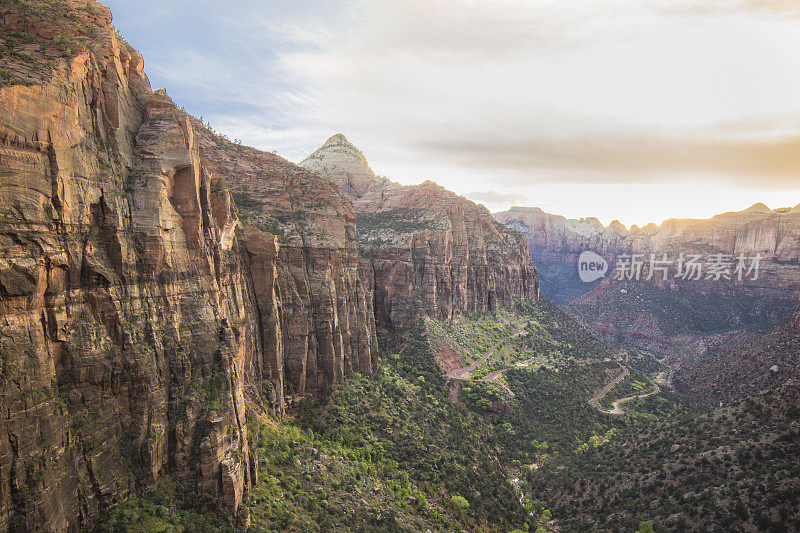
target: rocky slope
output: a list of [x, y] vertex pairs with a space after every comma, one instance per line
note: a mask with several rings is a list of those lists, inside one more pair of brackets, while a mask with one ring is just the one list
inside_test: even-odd
[[791, 379], [796, 379], [800, 373], [800, 306], [789, 322], [766, 335], [752, 341], [711, 351], [697, 361], [683, 366], [676, 375], [673, 382], [676, 388], [713, 401], [729, 401], [745, 395], [756, 393]]
[[[569, 220], [534, 208], [516, 208], [494, 215], [499, 221], [526, 234], [533, 259], [541, 275], [543, 293], [562, 304], [597, 329], [617, 339], [662, 354], [676, 354], [676, 361], [688, 353], [701, 353], [707, 348], [755, 337], [786, 322], [794, 310], [800, 290], [800, 207], [771, 210], [761, 203], [743, 211], [722, 214], [707, 220], [671, 219], [658, 226], [654, 224], [627, 230], [617, 221], [605, 227], [596, 219]], [[675, 262], [681, 253], [702, 255], [703, 260], [716, 253], [750, 257], [760, 254], [761, 260], [758, 279], [716, 279], [683, 280], [675, 277], [677, 264], [673, 264], [666, 280], [659, 271], [648, 282], [648, 266], [643, 267], [641, 280], [613, 280], [610, 276], [592, 283], [583, 283], [578, 276], [577, 264], [580, 253], [589, 249], [606, 258], [611, 273], [620, 254], [640, 254], [647, 264], [651, 253], [660, 259], [665, 252]]]
[[[565, 531], [624, 531], [645, 530], [638, 525], [647, 521], [659, 531], [794, 531], [800, 517], [800, 477], [797, 472], [800, 446], [800, 381], [792, 379], [761, 394], [756, 394], [705, 413], [694, 410], [666, 419], [627, 429], [606, 444], [572, 456], [566, 455], [530, 472], [530, 487], [547, 501]], [[658, 396], [651, 400], [640, 400], [641, 405], [658, 402]]]
[[395, 328], [407, 326], [422, 312], [441, 319], [447, 319], [467, 311], [488, 311], [500, 306], [511, 306], [515, 298], [535, 300], [539, 297], [538, 277], [521, 236], [493, 220], [488, 210], [429, 181], [413, 186], [403, 186], [374, 174], [359, 150], [339, 134], [330, 138], [317, 150], [300, 163], [302, 167], [315, 172], [337, 184], [353, 202], [357, 216], [358, 239], [362, 257], [362, 269], [375, 283], [375, 319], [382, 325]]
[[[140, 55], [114, 32], [108, 8], [86, 0], [14, 1], [0, 5], [0, 330], [0, 432], [0, 530], [62, 531], [90, 528], [117, 502], [171, 475], [202, 508], [242, 527], [249, 521], [243, 501], [257, 474], [245, 426], [245, 402], [280, 417], [285, 399], [357, 371], [369, 373], [377, 366], [371, 280], [361, 282], [352, 206], [332, 185], [277, 157], [242, 148], [217, 137], [176, 107], [163, 91], [151, 91]], [[231, 191], [246, 201], [252, 223], [242, 227]]]

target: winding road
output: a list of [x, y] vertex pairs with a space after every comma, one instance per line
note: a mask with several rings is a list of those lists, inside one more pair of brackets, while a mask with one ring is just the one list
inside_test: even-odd
[[589, 404], [593, 407], [596, 407], [597, 405], [605, 396], [610, 390], [624, 379], [629, 373], [628, 368], [622, 365], [620, 365], [623, 370], [621, 374], [616, 377], [599, 391], [593, 398], [589, 400]]
[[647, 393], [623, 398], [614, 401], [610, 410], [606, 410], [600, 409], [597, 405], [613, 387], [620, 383], [629, 373], [628, 367], [621, 365], [623, 372], [601, 389], [593, 398], [589, 400], [589, 404], [593, 407], [597, 408], [601, 413], [613, 415], [625, 415], [624, 411], [619, 407], [621, 404], [637, 398], [644, 398], [655, 394], [659, 392], [660, 388], [657, 383], [653, 383], [653, 390]]
[[509, 337], [499, 341], [477, 360], [468, 366], [452, 370], [448, 374], [448, 378], [451, 379], [466, 381], [485, 382], [495, 381], [501, 385], [512, 397], [514, 394], [506, 384], [500, 378], [502, 374], [507, 368], [496, 370], [479, 379], [474, 379], [472, 376], [473, 372], [490, 358], [507, 340], [527, 335], [523, 324], [518, 331]]
[[[513, 397], [514, 393], [501, 378], [503, 372], [511, 367], [496, 370], [479, 379], [472, 378], [474, 371], [488, 360], [508, 340], [528, 334], [522, 325], [519, 331], [509, 337], [499, 341], [477, 360], [468, 366], [451, 370], [447, 377], [455, 380], [479, 382], [497, 382]], [[647, 393], [619, 399], [614, 401], [610, 410], [604, 410], [598, 407], [599, 402], [618, 384], [628, 376], [630, 372], [628, 368], [620, 363], [622, 372], [600, 390], [589, 400], [589, 404], [604, 414], [615, 415], [625, 415], [624, 411], [620, 408], [621, 404], [637, 398], [644, 398], [658, 393], [661, 389], [657, 383], [653, 383], [653, 390]]]
[[602, 413], [614, 415], [621, 415], [625, 414], [618, 405], [628, 401], [639, 398], [644, 398], [655, 394], [659, 392], [660, 388], [658, 384], [654, 383], [654, 389], [650, 392], [645, 394], [632, 396], [624, 398], [619, 399], [613, 402], [611, 410], [600, 410]]
[[502, 380], [500, 378], [503, 372], [509, 368], [505, 368], [498, 370], [494, 371], [483, 378], [479, 381], [489, 382], [487, 381], [495, 381], [508, 392], [511, 397], [515, 396], [514, 392], [510, 389], [506, 383]]

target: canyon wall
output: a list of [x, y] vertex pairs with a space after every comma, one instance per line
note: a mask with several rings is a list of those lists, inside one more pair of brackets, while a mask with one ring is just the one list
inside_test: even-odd
[[48, 80], [0, 87], [0, 349], [2, 353], [2, 405], [0, 451], [0, 530], [61, 531], [89, 527], [113, 505], [141, 486], [152, 486], [166, 473], [184, 478], [215, 507], [242, 526], [248, 519], [241, 499], [255, 472], [245, 429], [244, 371], [248, 344], [248, 302], [230, 198], [222, 192], [212, 192], [210, 176], [201, 161], [189, 119], [163, 92], [151, 92], [140, 55], [112, 32], [107, 7], [82, 2], [67, 5], [72, 16], [61, 19], [51, 11], [24, 13], [3, 7], [4, 36], [12, 30], [26, 31], [43, 49], [41, 62], [47, 59], [55, 35], [92, 36], [91, 47], [57, 51]]
[[[661, 224], [627, 228], [615, 221], [605, 228], [597, 219], [572, 220], [546, 213], [537, 208], [516, 208], [494, 215], [498, 220], [526, 234], [532, 257], [540, 272], [543, 293], [579, 316], [598, 330], [617, 340], [664, 355], [674, 355], [675, 362], [692, 353], [696, 354], [753, 339], [786, 322], [794, 311], [800, 291], [800, 206], [773, 210], [757, 203], [747, 210], [722, 214], [706, 220], [670, 219]], [[735, 264], [737, 256], [761, 257], [757, 280], [752, 273], [741, 280], [733, 274], [730, 279], [707, 279], [705, 272], [698, 281], [675, 278], [675, 264], [665, 281], [660, 271], [647, 281], [650, 253], [661, 259], [664, 253], [673, 260], [683, 255], [698, 254], [705, 260], [718, 253], [731, 255]], [[578, 256], [585, 250], [595, 251], [609, 262], [609, 271], [605, 278], [583, 284], [578, 275]], [[640, 254], [644, 265], [640, 280], [616, 280], [609, 276], [621, 254]]]
[[[371, 374], [377, 369], [378, 348], [373, 309], [373, 285], [367, 274], [359, 269], [359, 252], [356, 240], [356, 216], [351, 202], [330, 182], [275, 155], [233, 143], [195, 122], [196, 137], [202, 158], [208, 162], [214, 176], [223, 180], [236, 201], [237, 210], [246, 227], [241, 237], [255, 297], [256, 329], [263, 351], [263, 359], [248, 366], [252, 375], [285, 380], [285, 393], [290, 399], [319, 388], [324, 382], [337, 383], [346, 375], [356, 372]], [[282, 369], [285, 375], [281, 376], [272, 369]]]
[[[288, 400], [354, 372], [371, 373], [378, 366], [371, 278], [360, 275], [353, 206], [331, 183], [277, 157], [229, 143], [177, 108], [164, 91], [151, 91], [141, 56], [114, 32], [107, 7], [83, 0], [60, 2], [58, 10], [46, 3], [13, 3], [0, 6], [1, 45], [16, 52], [0, 58], [4, 74], [0, 88], [0, 353], [2, 357], [0, 429], [0, 530], [62, 531], [90, 528], [117, 503], [170, 475], [207, 510], [243, 528], [248, 520], [244, 500], [257, 472], [245, 425], [245, 404], [280, 418]], [[239, 211], [253, 215], [241, 223]], [[248, 204], [237, 210], [236, 197]]]
[[403, 186], [374, 174], [360, 151], [338, 133], [326, 141], [322, 146], [299, 164], [331, 180], [351, 199], [357, 213], [357, 227], [362, 269], [374, 282], [375, 316], [380, 325], [395, 328], [408, 326], [423, 313], [446, 320], [466, 311], [479, 312], [494, 310], [499, 306], [512, 306], [515, 299], [536, 300], [539, 296], [538, 276], [529, 256], [524, 237], [493, 220], [488, 210], [429, 181], [414, 186]]
[[0, 58], [0, 376], [0, 509], [0, 530], [72, 531], [92, 528], [115, 504], [171, 478], [204, 510], [243, 528], [249, 520], [245, 501], [257, 471], [246, 428], [247, 408], [280, 419], [300, 398], [353, 373], [372, 374], [378, 367], [376, 324], [397, 328], [411, 325], [423, 312], [442, 318], [538, 298], [538, 279], [522, 236], [493, 220], [487, 210], [432, 183], [407, 188], [373, 176], [361, 154], [342, 138], [332, 143], [361, 158], [344, 170], [350, 183], [292, 164], [279, 157], [231, 142], [177, 107], [164, 90], [153, 91], [144, 73], [142, 57], [113, 30], [109, 9], [94, 1], [67, 0], [58, 3], [14, 2], [0, 5], [0, 47], [10, 52]]

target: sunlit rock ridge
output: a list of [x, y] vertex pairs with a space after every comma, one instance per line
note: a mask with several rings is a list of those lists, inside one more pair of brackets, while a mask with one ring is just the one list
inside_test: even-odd
[[485, 311], [514, 304], [515, 299], [536, 300], [539, 296], [538, 276], [529, 256], [523, 235], [496, 222], [487, 209], [430, 181], [417, 185], [404, 186], [373, 173], [362, 153], [340, 133], [328, 139], [323, 145], [299, 164], [333, 181], [349, 196], [358, 214], [357, 223], [359, 245], [362, 262], [374, 278], [376, 320], [383, 326], [400, 327], [410, 324], [422, 312], [447, 320], [465, 311]]

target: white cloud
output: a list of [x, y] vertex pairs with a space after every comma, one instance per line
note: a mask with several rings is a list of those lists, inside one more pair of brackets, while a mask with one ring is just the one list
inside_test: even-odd
[[[299, 161], [332, 133], [342, 131], [363, 150], [375, 171], [408, 184], [431, 178], [463, 194], [478, 191], [496, 209], [515, 196], [565, 214], [574, 207], [575, 184], [591, 184], [593, 195], [640, 194], [628, 207], [616, 205], [612, 197], [589, 215], [635, 221], [656, 209], [636, 209], [672, 196], [647, 196], [657, 190], [633, 184], [663, 187], [691, 182], [714, 191], [698, 209], [709, 204], [717, 211], [737, 208], [743, 194], [755, 201], [783, 193], [787, 205], [798, 204], [800, 119], [800, 10], [792, 0], [663, 0], [655, 3], [632, 0], [362, 0], [304, 3], [235, 1], [233, 6], [214, 3], [183, 25], [194, 23], [209, 43], [184, 38], [161, 47], [168, 52], [182, 49], [152, 71], [191, 100], [186, 107], [211, 120], [215, 127], [247, 142]], [[169, 27], [181, 36], [179, 23]]]

